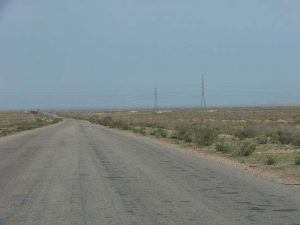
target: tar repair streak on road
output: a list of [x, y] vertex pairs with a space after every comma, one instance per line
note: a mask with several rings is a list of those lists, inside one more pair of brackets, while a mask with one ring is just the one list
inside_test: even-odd
[[182, 152], [164, 147], [138, 137], [129, 137], [119, 132], [81, 121], [70, 119], [66, 119], [61, 123], [48, 127], [0, 139], [0, 225], [46, 225], [61, 224], [92, 225], [96, 224], [131, 225], [168, 224], [172, 225], [219, 224], [231, 225], [254, 224], [286, 224], [293, 225], [300, 224], [300, 190], [257, 178], [242, 171], [238, 171], [216, 163], [207, 161]]

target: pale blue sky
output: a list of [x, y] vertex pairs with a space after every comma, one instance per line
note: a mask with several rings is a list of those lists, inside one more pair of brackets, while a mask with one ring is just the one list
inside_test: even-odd
[[300, 104], [300, 0], [120, 0], [6, 0], [6, 4], [0, 0], [0, 109], [59, 108], [97, 108], [152, 107], [155, 86], [159, 91], [159, 105], [167, 107], [178, 106], [200, 106], [201, 74], [205, 74], [207, 99], [209, 106], [279, 105]]

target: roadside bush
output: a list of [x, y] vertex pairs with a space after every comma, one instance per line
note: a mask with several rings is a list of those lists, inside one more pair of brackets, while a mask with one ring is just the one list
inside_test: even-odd
[[166, 138], [168, 135], [167, 131], [165, 129], [159, 128], [154, 128], [150, 133], [150, 135], [152, 135], [158, 138]]
[[274, 133], [270, 134], [271, 139], [273, 143], [276, 143], [288, 145], [290, 144], [296, 146], [300, 146], [300, 133], [295, 131], [296, 132], [286, 131], [281, 131], [281, 130]]
[[120, 121], [113, 121], [109, 124], [107, 125], [111, 128], [119, 128], [121, 124]]
[[192, 133], [193, 133], [191, 128], [184, 126], [177, 126], [173, 135], [173, 138], [177, 139], [182, 140], [188, 143], [192, 142]]
[[[116, 128], [124, 130], [129, 130], [130, 128], [130, 127], [127, 122], [125, 122], [121, 120], [113, 120], [113, 118], [111, 117], [105, 117], [103, 118], [99, 120], [97, 120], [93, 121], [104, 126], [107, 126], [111, 128]], [[92, 121], [90, 120], [92, 123], [93, 119], [92, 118]]]
[[288, 144], [292, 143], [293, 139], [293, 137], [291, 136], [293, 136], [291, 132], [278, 131], [277, 134], [277, 141], [278, 139], [279, 143], [284, 144]]
[[129, 130], [130, 128], [127, 122], [119, 121], [118, 122], [120, 123], [117, 124], [117, 128], [124, 130]]
[[138, 133], [144, 136], [146, 135], [146, 128], [142, 127], [131, 127], [131, 129], [134, 133]]
[[105, 117], [101, 119], [97, 122], [100, 124], [104, 126], [111, 126], [111, 125], [113, 121], [112, 117]]
[[193, 139], [192, 137], [193, 142], [194, 142], [199, 146], [209, 146], [213, 144], [217, 141], [218, 137], [218, 132], [217, 134], [216, 130], [209, 128], [199, 128], [195, 130], [195, 134]]
[[295, 146], [299, 147], [300, 145], [300, 133], [294, 133], [293, 135], [293, 139], [292, 144]]
[[300, 156], [299, 156], [295, 158], [295, 163], [296, 165], [300, 165]]
[[177, 131], [176, 135], [178, 138], [179, 139], [183, 140], [188, 143], [192, 143], [193, 142], [193, 138], [195, 131], [194, 127], [190, 127], [184, 126], [182, 127], [176, 128], [178, 132]]
[[268, 137], [264, 136], [260, 136], [256, 138], [257, 143], [260, 144], [264, 145], [268, 143], [269, 139], [268, 141]]
[[237, 130], [234, 134], [235, 136], [241, 140], [243, 140], [247, 138], [252, 138], [256, 137], [256, 131], [254, 129], [250, 128], [244, 128], [246, 129]]
[[[92, 118], [88, 118], [88, 121], [92, 123], [96, 123], [96, 125], [99, 121], [99, 118], [94, 116], [90, 117]], [[73, 117], [76, 119], [80, 119], [82, 118]]]
[[231, 148], [231, 146], [227, 144], [223, 143], [218, 143], [218, 145], [217, 143], [215, 147], [216, 151], [223, 153], [227, 153], [230, 152]]
[[250, 142], [246, 142], [242, 144], [241, 148], [240, 148], [238, 153], [240, 156], [247, 157], [253, 154], [256, 149], [256, 144]]
[[276, 159], [272, 157], [268, 157], [266, 161], [265, 162], [266, 165], [274, 165], [276, 163]]
[[217, 130], [209, 127], [193, 126], [189, 127], [183, 126], [179, 126], [181, 127], [176, 127], [176, 131], [174, 135], [172, 135], [178, 139], [183, 140], [188, 143], [194, 143], [198, 146], [209, 146], [216, 142], [218, 138], [218, 134]]

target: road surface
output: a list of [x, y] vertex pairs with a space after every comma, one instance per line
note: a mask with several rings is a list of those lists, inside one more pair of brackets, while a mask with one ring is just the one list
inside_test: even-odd
[[103, 225], [194, 225], [198, 224], [209, 225], [221, 224], [228, 225], [258, 224], [263, 225], [287, 224], [292, 225], [300, 224], [300, 193], [299, 189], [284, 186], [280, 184], [269, 182], [240, 171], [184, 153], [180, 151], [161, 146], [145, 139], [127, 135], [83, 121], [67, 119], [61, 123], [45, 128], [39, 129], [0, 139], [0, 225]]

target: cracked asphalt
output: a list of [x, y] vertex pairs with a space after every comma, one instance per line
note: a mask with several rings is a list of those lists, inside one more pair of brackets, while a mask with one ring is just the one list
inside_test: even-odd
[[62, 122], [49, 127], [26, 132], [0, 139], [0, 225], [94, 225], [98, 224], [105, 225], [194, 225], [198, 224], [209, 225], [241, 225], [246, 224], [275, 225], [280, 224], [295, 225], [300, 224], [300, 190], [295, 188], [268, 181], [214, 162], [208, 161], [174, 149], [168, 148], [145, 139], [126, 135], [120, 132], [92, 124], [88, 122], [71, 119], [66, 119]]

